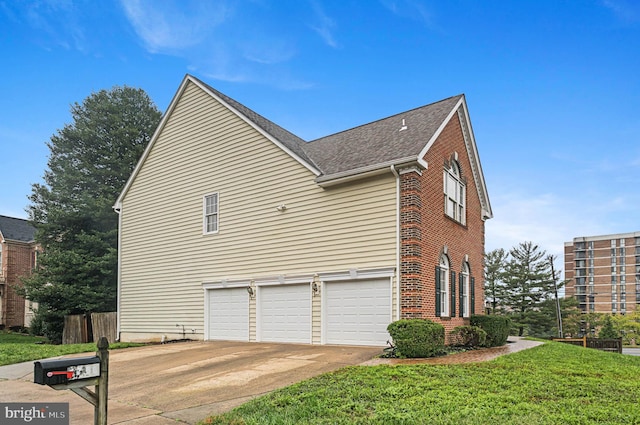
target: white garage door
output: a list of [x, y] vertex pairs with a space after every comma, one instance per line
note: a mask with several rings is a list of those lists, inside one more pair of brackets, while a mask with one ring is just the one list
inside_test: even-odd
[[208, 289], [209, 307], [209, 332], [208, 339], [215, 340], [224, 340], [249, 341], [249, 296], [245, 287], [231, 288]]
[[386, 329], [391, 320], [391, 290], [389, 278], [385, 279], [338, 282], [326, 282], [324, 288], [325, 316], [324, 320], [325, 334], [325, 342], [329, 344], [343, 344], [384, 346], [390, 337]]
[[260, 341], [311, 343], [311, 297], [310, 284], [290, 285], [262, 286], [258, 288], [258, 333]]

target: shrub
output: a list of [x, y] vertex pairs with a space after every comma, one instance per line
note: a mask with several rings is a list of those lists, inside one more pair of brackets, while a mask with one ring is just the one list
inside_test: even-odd
[[396, 348], [396, 356], [403, 358], [415, 358], [432, 357], [440, 353], [444, 350], [445, 331], [443, 326], [426, 319], [402, 319], [388, 325], [387, 329], [392, 338]]
[[454, 328], [450, 335], [451, 337], [451, 345], [455, 346], [468, 347], [466, 348], [484, 346], [486, 342], [487, 334], [483, 329], [477, 326], [460, 326], [455, 328]]
[[470, 322], [471, 326], [477, 326], [483, 329], [486, 333], [486, 340], [484, 346], [489, 347], [501, 346], [506, 344], [511, 326], [511, 321], [508, 317], [492, 315], [475, 315], [471, 317]]

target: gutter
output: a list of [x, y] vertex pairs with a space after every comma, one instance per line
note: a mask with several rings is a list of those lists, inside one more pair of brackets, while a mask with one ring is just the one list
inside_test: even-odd
[[396, 166], [392, 165], [390, 167], [391, 173], [396, 177], [396, 271], [395, 275], [396, 283], [396, 313], [395, 317], [392, 317], [392, 321], [400, 320], [401, 316], [401, 242], [401, 226], [400, 222], [401, 212], [401, 202], [400, 198], [401, 194], [401, 188], [400, 175], [396, 169]]
[[120, 202], [118, 202], [113, 206], [114, 212], [118, 214], [118, 227], [117, 250], [118, 250], [117, 257], [117, 301], [116, 312], [117, 316], [116, 333], [116, 341], [120, 342], [121, 328], [121, 261], [121, 251], [122, 219], [122, 215], [121, 213], [122, 207]]
[[426, 162], [414, 156], [412, 156], [376, 164], [327, 175], [317, 177], [315, 181], [318, 185], [324, 188], [361, 179], [382, 174], [389, 172], [390, 168], [396, 168], [404, 166], [408, 166], [417, 164], [426, 170]]

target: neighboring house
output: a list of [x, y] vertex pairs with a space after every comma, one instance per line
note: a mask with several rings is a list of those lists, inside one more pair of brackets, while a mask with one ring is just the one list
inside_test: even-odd
[[118, 324], [121, 341], [172, 339], [182, 337], [215, 340], [267, 341], [321, 344], [385, 345], [389, 337], [385, 327], [399, 318], [428, 318], [443, 324], [447, 330], [469, 323], [470, 314], [482, 313], [485, 221], [493, 216], [464, 96], [460, 95], [329, 136], [308, 143], [190, 75], [186, 75], [150, 143], [113, 208], [120, 213], [119, 288]]
[[22, 287], [21, 277], [29, 276], [35, 265], [37, 252], [37, 248], [34, 237], [35, 229], [27, 220], [0, 215], [0, 328], [13, 328], [28, 327], [33, 316], [34, 304], [17, 294], [16, 287]]
[[640, 232], [580, 237], [576, 237], [570, 242], [565, 242], [564, 247], [566, 290], [566, 296], [574, 296], [578, 301], [580, 310], [584, 313], [615, 313], [626, 314], [637, 310], [640, 303]]

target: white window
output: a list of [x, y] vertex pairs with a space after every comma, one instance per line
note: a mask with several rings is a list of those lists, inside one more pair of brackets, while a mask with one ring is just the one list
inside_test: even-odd
[[206, 234], [217, 233], [219, 226], [219, 199], [218, 193], [208, 195], [204, 196], [203, 201], [203, 232]]
[[449, 278], [450, 274], [449, 261], [447, 256], [443, 254], [440, 259], [439, 270], [439, 296], [437, 302], [439, 302], [439, 308], [440, 316], [448, 317], [449, 315], [450, 298], [449, 293], [450, 283]]
[[465, 202], [466, 192], [466, 187], [462, 181], [459, 167], [456, 161], [451, 161], [451, 168], [445, 168], [443, 181], [444, 189], [445, 214], [455, 220], [463, 224], [466, 222]]
[[470, 290], [470, 283], [469, 268], [468, 263], [464, 262], [462, 270], [460, 276], [460, 292], [461, 306], [462, 316], [466, 318], [470, 316], [470, 296], [469, 298]]

